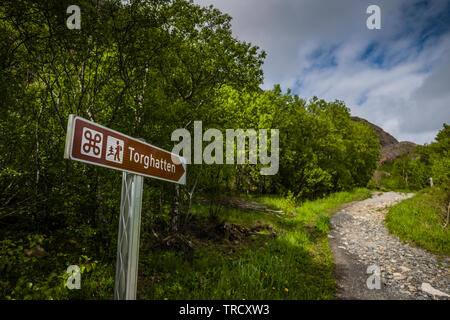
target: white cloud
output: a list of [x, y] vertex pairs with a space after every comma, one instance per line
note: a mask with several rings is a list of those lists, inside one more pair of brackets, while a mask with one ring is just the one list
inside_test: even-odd
[[[450, 120], [449, 69], [450, 35], [440, 32], [450, 24], [437, 14], [445, 11], [449, 1], [423, 1], [417, 5], [409, 0], [387, 1], [357, 0], [195, 0], [197, 4], [206, 5], [212, 4], [233, 17], [233, 32], [238, 38], [259, 46], [268, 53], [263, 69], [265, 73], [264, 89], [268, 89], [279, 83], [283, 89], [291, 88], [301, 96], [308, 99], [314, 95], [329, 100], [339, 99], [345, 101], [355, 115], [361, 116], [380, 126], [400, 140], [408, 140], [418, 143], [430, 142], [442, 125]], [[366, 25], [366, 9], [371, 3], [381, 6], [382, 30], [367, 30]], [[366, 51], [372, 44], [372, 50]]]

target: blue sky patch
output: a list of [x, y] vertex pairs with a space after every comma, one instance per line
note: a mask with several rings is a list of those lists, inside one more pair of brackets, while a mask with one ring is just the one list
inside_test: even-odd
[[333, 45], [326, 47], [325, 46], [316, 48], [313, 52], [307, 56], [307, 59], [312, 62], [311, 67], [306, 70], [319, 70], [336, 67], [337, 63], [336, 58], [334, 54], [339, 45]]

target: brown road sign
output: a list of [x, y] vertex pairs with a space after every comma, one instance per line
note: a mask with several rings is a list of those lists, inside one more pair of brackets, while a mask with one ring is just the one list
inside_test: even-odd
[[68, 123], [64, 158], [83, 162], [132, 173], [180, 184], [185, 184], [186, 180], [186, 160], [180, 156], [141, 141], [82, 118], [74, 115], [70, 115]]

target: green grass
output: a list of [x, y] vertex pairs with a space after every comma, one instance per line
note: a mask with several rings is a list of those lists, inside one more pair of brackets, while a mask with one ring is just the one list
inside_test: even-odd
[[[352, 192], [340, 192], [321, 200], [311, 201], [298, 205], [291, 199], [279, 197], [252, 197], [251, 200], [261, 202], [283, 210], [284, 214], [263, 211], [223, 210], [220, 215], [221, 220], [232, 222], [250, 227], [256, 224], [267, 224], [277, 231], [278, 237], [263, 234], [252, 236], [236, 244], [224, 242], [208, 242], [198, 245], [192, 263], [185, 261], [180, 253], [159, 251], [141, 251], [138, 299], [145, 299], [333, 299], [335, 295], [334, 263], [328, 243], [329, 218], [340, 204], [369, 197], [371, 193], [366, 189], [359, 189]], [[194, 210], [197, 215], [206, 215], [205, 207], [195, 206]]]
[[[263, 203], [275, 210], [284, 210], [283, 215], [276, 212], [229, 209], [224, 208], [219, 214], [219, 219], [244, 226], [267, 225], [277, 232], [276, 238], [263, 228], [259, 234], [247, 237], [237, 243], [221, 240], [192, 239], [195, 247], [192, 261], [185, 259], [183, 253], [159, 248], [144, 226], [141, 231], [141, 239], [137, 299], [333, 299], [335, 294], [334, 266], [331, 252], [328, 245], [329, 217], [340, 204], [371, 195], [366, 189], [359, 189], [352, 192], [340, 192], [323, 199], [298, 204], [293, 199], [278, 196], [248, 197], [253, 201]], [[0, 241], [0, 272], [4, 281], [0, 281], [0, 299], [113, 299], [115, 269], [115, 242], [101, 254], [96, 253], [95, 236], [88, 234], [84, 237], [67, 237], [66, 231], [62, 230], [49, 235], [27, 235], [26, 231], [5, 233]], [[68, 276], [66, 268], [74, 264], [81, 266], [81, 290], [68, 290], [65, 286]], [[192, 209], [196, 222], [208, 223], [208, 207], [197, 202]], [[27, 258], [25, 252], [39, 243], [48, 251], [49, 255], [43, 258]]]
[[[19, 233], [17, 240], [4, 239], [0, 241], [0, 299], [36, 300], [90, 299], [113, 299], [113, 292], [115, 265], [108, 263], [103, 263], [94, 260], [73, 250], [69, 253], [62, 252], [52, 253], [43, 258], [29, 258], [25, 256], [26, 249], [43, 242], [54, 243], [55, 239], [46, 239], [41, 235], [28, 236], [28, 238]], [[81, 290], [67, 290], [66, 282], [70, 275], [66, 271], [69, 265], [79, 265], [81, 274]]]
[[444, 228], [445, 220], [443, 212], [445, 199], [445, 193], [441, 190], [437, 188], [429, 188], [419, 192], [415, 196], [400, 203], [392, 207], [386, 216], [385, 223], [389, 231], [397, 236], [402, 240], [409, 243], [420, 246], [434, 253], [450, 255], [450, 231], [448, 226]]

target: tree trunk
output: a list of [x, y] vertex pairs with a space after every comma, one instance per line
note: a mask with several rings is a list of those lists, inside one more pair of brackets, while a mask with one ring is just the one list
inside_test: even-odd
[[175, 184], [174, 192], [174, 196], [172, 205], [171, 222], [171, 232], [174, 233], [178, 233], [179, 222], [180, 210], [180, 188], [178, 184]]
[[96, 226], [100, 225], [101, 230], [103, 231], [104, 227], [105, 229], [106, 222], [104, 218], [104, 210], [103, 191], [103, 187], [101, 182], [98, 176], [98, 171], [97, 173], [97, 216]]
[[36, 151], [35, 154], [36, 176], [35, 174], [35, 206], [32, 212], [32, 225], [39, 227], [39, 222], [37, 219], [39, 208], [39, 204], [40, 188], [39, 188], [41, 172], [40, 167], [41, 167], [40, 154], [40, 139], [39, 135], [40, 121], [43, 109], [43, 106], [41, 106], [38, 114], [36, 119], [35, 134]]

